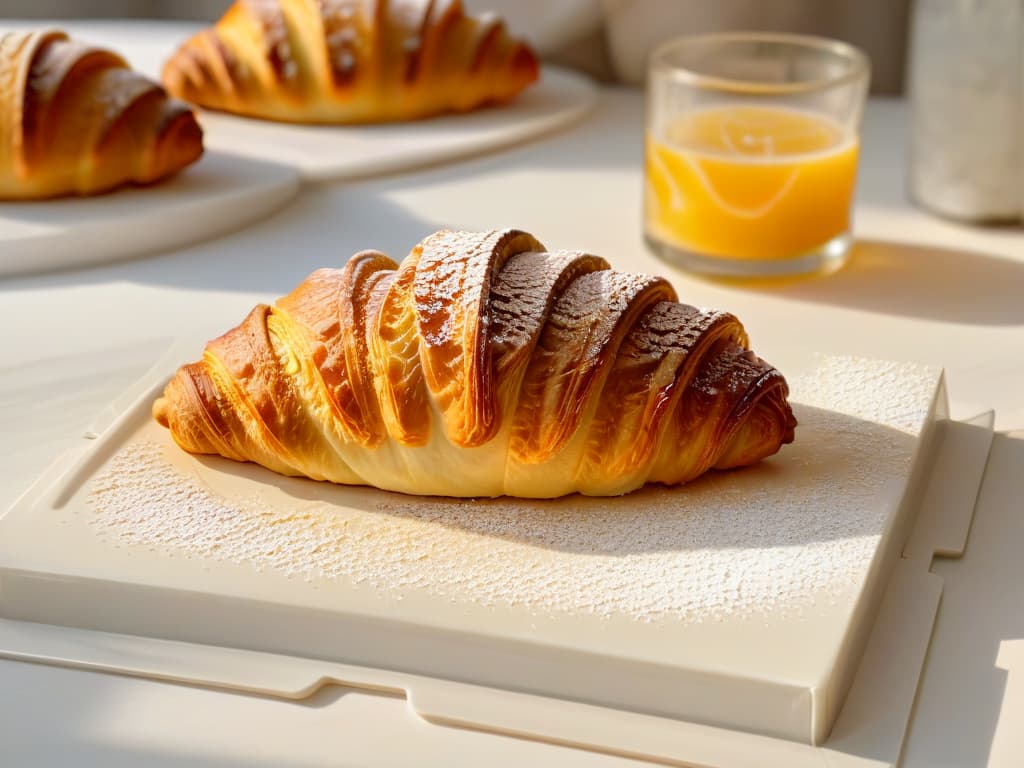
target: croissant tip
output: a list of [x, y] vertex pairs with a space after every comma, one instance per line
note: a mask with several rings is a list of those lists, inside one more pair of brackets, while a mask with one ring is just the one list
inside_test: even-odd
[[156, 422], [165, 428], [169, 428], [169, 419], [170, 403], [166, 397], [161, 396], [153, 403], [152, 410], [152, 415]]
[[538, 56], [529, 45], [522, 43], [518, 48], [515, 54], [513, 65], [515, 69], [523, 71], [527, 76], [527, 82], [530, 83], [536, 82], [540, 77], [540, 62]]
[[167, 118], [158, 135], [156, 149], [156, 157], [152, 177], [143, 180], [147, 182], [158, 180], [177, 172], [197, 161], [204, 154], [203, 132], [190, 107], [182, 102], [171, 99], [167, 113]]

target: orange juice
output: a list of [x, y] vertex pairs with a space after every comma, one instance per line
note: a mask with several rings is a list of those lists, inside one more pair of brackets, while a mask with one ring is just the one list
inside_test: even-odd
[[781, 259], [807, 254], [849, 231], [858, 153], [857, 139], [848, 137], [839, 124], [822, 115], [781, 108], [741, 105], [724, 105], [683, 114], [668, 124], [660, 137], [648, 135], [646, 151], [647, 184], [645, 204], [647, 231], [663, 242], [686, 251], [742, 259]]

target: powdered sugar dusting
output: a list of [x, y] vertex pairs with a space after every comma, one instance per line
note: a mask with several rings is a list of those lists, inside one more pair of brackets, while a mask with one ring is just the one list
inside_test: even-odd
[[490, 290], [487, 314], [492, 318], [491, 343], [499, 350], [518, 349], [529, 343], [542, 326], [550, 304], [554, 301], [554, 294], [560, 292], [565, 276], [574, 276], [573, 266], [581, 274], [593, 270], [608, 268], [607, 262], [580, 252], [559, 251], [554, 253], [540, 252], [525, 252], [511, 257], [496, 276]]
[[871, 360], [853, 357], [822, 357], [813, 371], [790, 382], [794, 399], [804, 404], [830, 409], [868, 421], [889, 426], [907, 433], [916, 434], [927, 416], [936, 390], [940, 373], [938, 369], [916, 364]]
[[[415, 594], [488, 606], [519, 606], [541, 613], [582, 613], [644, 621], [698, 622], [797, 613], [825, 603], [843, 601], [860, 588], [887, 520], [896, 510], [936, 382], [934, 371], [854, 360], [825, 360], [816, 375], [793, 383], [798, 398], [828, 403], [832, 409], [797, 405], [797, 442], [766, 463], [736, 472], [714, 473], [682, 489], [649, 487], [623, 498], [593, 499], [574, 497], [548, 502], [510, 499], [477, 501], [412, 497], [260, 475], [269, 485], [247, 479], [243, 496], [215, 480], [226, 463], [184, 464], [173, 446], [134, 441], [116, 456], [90, 488], [91, 522], [103, 537], [119, 544], [274, 570], [313, 582], [346, 581], [388, 594]], [[882, 415], [882, 423], [865, 420], [865, 414]]]

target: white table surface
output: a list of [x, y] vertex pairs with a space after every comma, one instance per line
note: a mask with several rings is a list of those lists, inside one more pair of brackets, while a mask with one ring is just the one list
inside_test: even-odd
[[[975, 229], [933, 218], [907, 205], [904, 192], [904, 104], [873, 100], [867, 112], [856, 216], [859, 246], [847, 268], [831, 277], [752, 289], [696, 280], [653, 259], [643, 246], [640, 231], [642, 100], [640, 92], [609, 88], [584, 124], [530, 144], [476, 159], [405, 175], [307, 188], [286, 209], [240, 233], [174, 253], [87, 270], [0, 282], [0, 508], [7, 507], [58, 452], [77, 441], [95, 413], [147, 368], [172, 337], [192, 338], [197, 355], [206, 340], [238, 322], [254, 303], [286, 292], [317, 266], [339, 264], [357, 250], [374, 246], [400, 259], [421, 237], [441, 227], [482, 228], [514, 226], [530, 231], [551, 248], [581, 248], [603, 255], [621, 269], [662, 273], [673, 280], [684, 302], [730, 309], [742, 318], [760, 355], [793, 343], [815, 350], [941, 364], [947, 370], [954, 416], [964, 417], [994, 407], [998, 430], [966, 556], [932, 567], [948, 580], [904, 757], [905, 766], [1017, 766], [1024, 754], [1024, 573], [1024, 520], [1018, 500], [1024, 485], [1024, 431], [1024, 379], [1024, 229]], [[428, 724], [412, 715], [404, 700], [330, 688], [301, 704], [6, 661], [0, 663], [0, 766], [269, 766], [546, 764], [627, 766], [635, 763], [613, 757]]]

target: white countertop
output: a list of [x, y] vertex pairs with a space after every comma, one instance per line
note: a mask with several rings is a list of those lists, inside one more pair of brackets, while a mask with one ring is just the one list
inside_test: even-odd
[[[194, 338], [196, 354], [206, 340], [238, 322], [254, 303], [286, 292], [317, 266], [336, 265], [358, 250], [374, 246], [400, 259], [424, 235], [442, 227], [477, 229], [514, 226], [530, 231], [551, 248], [581, 248], [607, 257], [617, 268], [666, 274], [686, 302], [729, 309], [743, 320], [759, 353], [771, 360], [772, 350], [795, 343], [814, 350], [940, 364], [948, 373], [953, 415], [963, 418], [993, 407], [1000, 431], [1024, 426], [1024, 229], [987, 230], [940, 221], [914, 209], [905, 202], [903, 146], [906, 110], [900, 102], [872, 101], [867, 112], [856, 216], [856, 233], [862, 242], [847, 268], [830, 278], [748, 289], [694, 279], [654, 259], [642, 245], [640, 226], [642, 99], [640, 92], [609, 89], [585, 123], [528, 145], [422, 172], [306, 188], [285, 210], [240, 233], [174, 253], [93, 269], [0, 282], [0, 326], [8, 329], [0, 345], [0, 508], [8, 505], [59, 451], [77, 441], [95, 413], [144, 371], [171, 337]], [[0, 764], [13, 766], [84, 765], [228, 766], [243, 765], [471, 765], [492, 763], [626, 766], [623, 759], [428, 724], [412, 715], [404, 700], [331, 688], [301, 704], [13, 662], [0, 662]], [[1020, 765], [1024, 736], [1012, 725], [1024, 718], [1024, 567], [1019, 556], [1024, 524], [1017, 508], [1024, 470], [1024, 434], [997, 436], [966, 556], [933, 566], [948, 582], [904, 757], [905, 766]]]

